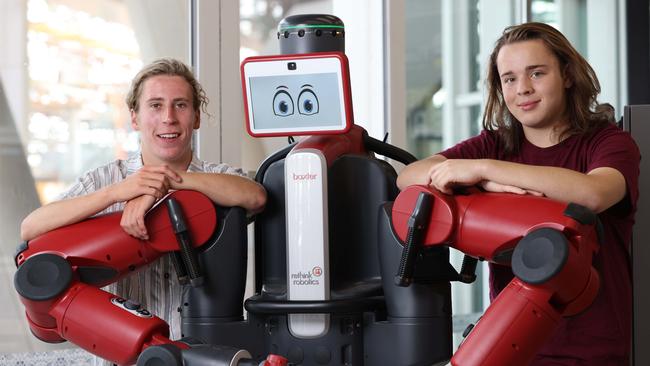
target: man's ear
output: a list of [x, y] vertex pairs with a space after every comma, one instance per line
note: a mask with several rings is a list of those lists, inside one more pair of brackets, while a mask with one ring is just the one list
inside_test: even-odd
[[200, 125], [200, 110], [199, 110], [195, 112], [195, 120], [193, 126], [194, 129], [199, 129]]
[[564, 80], [564, 85], [565, 89], [568, 89], [572, 87], [573, 85], [573, 80], [571, 78], [565, 77]]
[[133, 130], [138, 131], [139, 129], [139, 127], [137, 121], [137, 112], [132, 109], [130, 110], [131, 124]]
[[568, 65], [565, 65], [564, 69], [562, 74], [564, 82], [563, 84], [565, 88], [566, 89], [567, 89], [573, 86], [573, 78], [569, 71], [568, 70]]

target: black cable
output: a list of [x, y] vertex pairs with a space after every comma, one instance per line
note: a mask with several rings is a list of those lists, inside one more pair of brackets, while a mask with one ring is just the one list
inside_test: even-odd
[[402, 163], [406, 165], [414, 162], [418, 160], [415, 156], [406, 151], [402, 149], [387, 143], [371, 137], [366, 132], [363, 136], [363, 140], [365, 148], [368, 150]]

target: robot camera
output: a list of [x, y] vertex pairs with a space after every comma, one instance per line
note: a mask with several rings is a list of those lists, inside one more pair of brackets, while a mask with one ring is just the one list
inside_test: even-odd
[[297, 66], [295, 62], [288, 62], [287, 65], [288, 70], [296, 70]]

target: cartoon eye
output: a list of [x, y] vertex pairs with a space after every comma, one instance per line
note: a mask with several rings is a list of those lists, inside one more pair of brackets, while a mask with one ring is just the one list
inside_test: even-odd
[[309, 89], [305, 89], [300, 93], [298, 101], [298, 109], [300, 114], [307, 115], [311, 115], [315, 114], [319, 112], [319, 106], [318, 99], [313, 91]]
[[282, 117], [288, 116], [294, 114], [294, 108], [293, 101], [290, 95], [286, 91], [280, 90], [275, 95], [273, 101], [273, 110], [275, 115]]

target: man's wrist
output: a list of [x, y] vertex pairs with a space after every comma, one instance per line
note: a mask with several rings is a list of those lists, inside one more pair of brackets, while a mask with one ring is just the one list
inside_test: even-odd
[[181, 182], [180, 182], [175, 179], [169, 179], [170, 186], [169, 187], [170, 190], [177, 190], [181, 189], [181, 185], [183, 182], [185, 178], [186, 173], [184, 172], [178, 172], [177, 174], [180, 176], [181, 180]]
[[117, 203], [117, 200], [114, 193], [114, 185], [110, 185], [96, 192], [99, 196], [99, 197], [102, 202], [107, 202], [109, 206], [110, 205]]
[[492, 164], [493, 160], [491, 159], [478, 159], [477, 162], [476, 166], [478, 167], [478, 172], [480, 177], [482, 181], [490, 181], [490, 173], [493, 168]]

